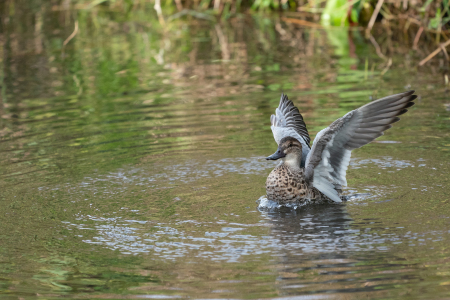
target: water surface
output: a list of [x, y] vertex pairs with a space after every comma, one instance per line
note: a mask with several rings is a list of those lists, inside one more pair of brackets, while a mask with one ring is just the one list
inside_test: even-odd
[[[358, 31], [299, 28], [281, 21], [277, 17], [240, 15], [219, 23], [195, 19], [176, 19], [162, 29], [152, 12], [135, 12], [128, 15], [108, 11], [67, 13], [46, 7], [38, 11], [19, 11], [2, 26], [2, 76], [0, 138], [1, 231], [0, 236], [0, 293], [4, 299], [53, 298], [172, 298], [219, 299], [268, 298], [291, 299], [415, 299], [445, 298], [450, 296], [449, 231], [449, 198], [450, 102], [438, 67], [416, 68], [419, 54], [403, 50], [408, 55], [390, 53], [393, 62], [390, 68]], [[276, 107], [283, 90], [301, 110], [312, 136], [348, 111], [373, 99], [414, 88], [419, 96], [414, 107], [379, 140], [353, 152], [348, 174], [347, 195], [357, 195], [344, 204], [314, 206], [295, 211], [258, 212], [256, 200], [264, 194], [264, 181], [275, 163], [263, 159], [277, 148], [270, 131], [269, 117]], [[79, 23], [79, 34], [64, 47], [63, 42], [73, 32], [75, 18]]]

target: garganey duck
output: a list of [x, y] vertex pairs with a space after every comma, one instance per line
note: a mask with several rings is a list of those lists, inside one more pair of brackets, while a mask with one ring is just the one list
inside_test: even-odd
[[396, 122], [400, 120], [398, 116], [404, 114], [408, 108], [414, 105], [413, 100], [417, 97], [412, 90], [376, 100], [346, 114], [318, 133], [315, 138], [312, 147], [310, 147], [310, 138], [304, 120], [298, 109], [286, 95], [282, 94], [279, 106], [271, 117], [271, 127], [274, 138], [278, 145], [277, 151], [265, 159], [270, 160], [283, 159], [280, 163], [269, 175], [266, 182], [266, 190], [267, 198], [280, 204], [303, 204], [307, 202], [321, 202], [325, 201], [342, 202], [342, 186], [346, 186], [346, 171], [348, 167], [352, 150], [364, 146], [380, 136]]

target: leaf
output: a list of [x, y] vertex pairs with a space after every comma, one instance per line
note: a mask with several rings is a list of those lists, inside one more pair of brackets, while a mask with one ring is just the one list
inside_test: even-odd
[[321, 20], [321, 24], [325, 26], [348, 26], [348, 22], [347, 13], [349, 7], [347, 0], [330, 0], [326, 2], [326, 5], [322, 14]]
[[432, 29], [438, 29], [440, 26], [442, 18], [441, 17], [441, 11], [439, 7], [436, 12], [436, 16], [434, 18], [430, 19], [428, 27]]
[[354, 23], [358, 23], [359, 16], [359, 12], [358, 9], [354, 8], [352, 8], [351, 13], [351, 21]]
[[425, 12], [426, 8], [434, 1], [432, 0], [427, 0], [426, 2], [422, 7], [422, 8], [418, 9], [420, 10], [418, 11]]

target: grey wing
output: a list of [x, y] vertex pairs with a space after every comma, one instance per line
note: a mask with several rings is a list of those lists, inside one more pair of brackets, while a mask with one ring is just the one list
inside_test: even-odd
[[328, 197], [337, 202], [342, 202], [336, 190], [346, 185], [346, 171], [348, 167], [352, 150], [363, 146], [382, 135], [384, 131], [392, 127], [392, 124], [400, 120], [398, 116], [404, 114], [408, 108], [414, 105], [413, 101], [418, 96], [414, 95], [414, 90], [394, 95], [376, 100], [348, 113], [334, 122], [328, 127], [317, 134], [310, 153], [307, 158], [305, 175], [306, 181], [310, 183]]
[[295, 107], [292, 101], [288, 99], [287, 95], [283, 94], [281, 96], [280, 103], [278, 107], [275, 111], [275, 115], [271, 115], [271, 127], [275, 141], [279, 144], [282, 138], [290, 136], [296, 138], [302, 145], [302, 158], [303, 163], [310, 150], [310, 139], [309, 134], [302, 116], [299, 111], [297, 107]]

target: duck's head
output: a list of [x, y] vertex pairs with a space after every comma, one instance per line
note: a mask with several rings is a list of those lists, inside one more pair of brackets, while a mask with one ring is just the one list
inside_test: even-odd
[[280, 142], [277, 151], [265, 159], [270, 160], [277, 160], [282, 158], [284, 162], [287, 162], [291, 164], [300, 166], [300, 163], [302, 155], [302, 146], [300, 142], [296, 139], [292, 137], [284, 137]]

